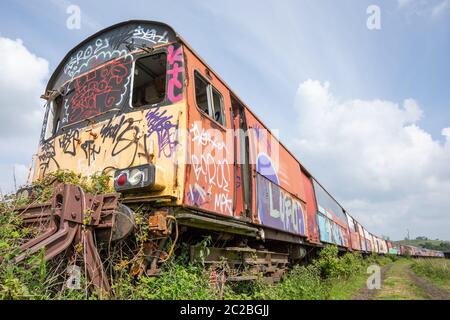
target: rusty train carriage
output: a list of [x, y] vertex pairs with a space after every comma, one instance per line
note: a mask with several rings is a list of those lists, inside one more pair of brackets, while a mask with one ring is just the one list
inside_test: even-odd
[[[285, 147], [273, 137], [263, 124], [172, 28], [159, 22], [143, 21], [131, 21], [115, 25], [97, 33], [70, 51], [54, 72], [43, 96], [48, 102], [39, 148], [34, 166], [34, 180], [58, 169], [67, 169], [86, 175], [102, 172], [111, 175], [122, 207], [145, 206], [153, 215], [149, 222], [152, 232], [169, 237], [174, 229], [167, 226], [174, 220], [192, 233], [212, 234], [225, 240], [219, 248], [213, 248], [206, 262], [214, 264], [220, 256], [227, 256], [231, 264], [247, 263], [269, 276], [279, 278], [289, 262], [304, 257], [307, 250], [331, 243], [338, 245], [341, 250], [400, 254], [412, 249], [396, 247], [390, 242], [374, 237], [346, 212]], [[99, 208], [97, 219], [90, 226], [94, 229], [111, 227]], [[94, 261], [92, 277], [99, 278], [101, 266]], [[62, 212], [59, 216], [75, 224], [81, 217], [71, 218]], [[48, 248], [50, 240], [35, 239], [32, 246], [41, 243]], [[129, 230], [114, 230], [115, 234], [127, 235]], [[148, 270], [153, 273], [157, 268], [154, 260]], [[98, 279], [95, 285], [107, 288]], [[101, 208], [103, 199], [95, 198]], [[247, 278], [233, 275], [236, 280]], [[67, 201], [77, 201], [68, 196]], [[229, 136], [230, 129], [236, 134]]]

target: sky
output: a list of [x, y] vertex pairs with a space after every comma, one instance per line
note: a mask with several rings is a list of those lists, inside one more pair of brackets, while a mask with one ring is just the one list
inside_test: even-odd
[[[39, 99], [52, 72], [68, 51], [88, 36], [115, 23], [132, 19], [156, 20], [170, 24], [196, 50], [246, 104], [272, 129], [277, 129], [281, 140], [350, 213], [373, 233], [396, 240], [405, 238], [408, 229], [411, 237], [424, 236], [450, 240], [450, 0], [351, 0], [216, 1], [212, 0], [184, 1], [134, 1], [2, 0], [0, 4], [0, 148], [0, 189], [5, 194], [26, 181], [32, 155], [36, 152], [43, 113], [43, 100]], [[81, 9], [80, 29], [69, 29], [66, 23], [71, 14], [66, 11], [73, 4]], [[378, 24], [373, 28], [374, 17]]]

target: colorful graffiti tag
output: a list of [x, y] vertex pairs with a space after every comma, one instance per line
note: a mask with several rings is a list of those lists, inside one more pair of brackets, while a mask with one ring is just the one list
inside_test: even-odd
[[158, 107], [149, 111], [146, 116], [148, 128], [147, 136], [150, 137], [154, 134], [158, 135], [157, 136], [159, 151], [159, 158], [162, 154], [166, 157], [171, 157], [173, 153], [175, 147], [177, 143], [175, 138], [176, 136], [176, 125], [171, 122], [173, 115], [167, 115], [167, 110], [162, 110]]
[[298, 234], [305, 235], [305, 225], [303, 208], [300, 202], [268, 179], [257, 173], [257, 177], [258, 215], [260, 223], [273, 228]]
[[131, 52], [144, 47], [149, 47], [162, 44], [167, 44], [175, 40], [175, 35], [171, 30], [164, 26], [155, 24], [131, 24], [129, 25], [120, 27], [103, 33], [103, 35], [93, 39], [81, 46], [62, 63], [61, 69], [52, 82], [52, 88], [57, 89], [68, 80], [71, 80], [90, 69], [105, 63], [113, 59], [128, 56]]
[[181, 100], [183, 96], [182, 90], [183, 88], [182, 82], [183, 68], [183, 62], [182, 47], [175, 48], [175, 46], [168, 46], [168, 54], [167, 58], [168, 62], [167, 76], [168, 80], [168, 90], [167, 94], [170, 102], [175, 103]]
[[132, 62], [131, 56], [129, 59], [122, 59], [116, 60], [104, 66], [78, 78], [68, 85], [65, 96], [65, 113], [64, 122], [73, 123], [99, 114], [109, 110], [116, 106], [120, 105], [123, 100], [128, 88], [127, 84], [130, 80], [130, 73]]
[[190, 159], [195, 179], [195, 184], [189, 187], [187, 198], [191, 205], [201, 206], [205, 204], [213, 203], [213, 209], [219, 212], [231, 215], [233, 208], [232, 196], [230, 194], [230, 186], [231, 172], [228, 158], [229, 152], [226, 145], [222, 140], [222, 136], [216, 132], [203, 129], [196, 121], [190, 129], [191, 141], [194, 148]]

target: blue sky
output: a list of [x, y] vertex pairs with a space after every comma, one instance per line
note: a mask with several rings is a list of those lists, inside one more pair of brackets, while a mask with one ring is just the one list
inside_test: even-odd
[[[450, 127], [450, 0], [322, 1], [86, 1], [45, 0], [41, 1], [3, 0], [0, 4], [0, 36], [14, 41], [20, 37], [27, 52], [48, 62], [48, 71], [40, 72], [42, 85], [69, 49], [96, 31], [123, 20], [136, 19], [158, 20], [172, 25], [221, 76], [231, 87], [271, 128], [280, 129], [280, 137], [310, 169], [353, 214], [378, 233], [401, 239], [410, 228], [412, 235], [428, 235], [432, 237], [450, 238], [450, 219], [446, 211], [448, 201], [443, 193], [450, 189], [450, 171], [444, 163], [449, 158], [447, 137], [442, 134], [444, 128]], [[36, 146], [39, 121], [31, 123], [28, 135], [11, 147], [15, 151], [0, 155], [0, 169], [16, 166], [22, 177]], [[323, 135], [311, 134], [315, 127], [308, 126], [314, 122], [317, 103], [325, 99], [327, 104], [322, 111], [340, 121], [321, 128]], [[67, 8], [71, 3], [81, 7], [81, 30], [66, 29]], [[368, 6], [374, 4], [380, 7], [381, 30], [369, 30], [366, 25]], [[383, 154], [369, 167], [358, 162], [352, 154], [373, 154]], [[13, 185], [11, 175], [5, 175], [1, 186], [5, 191]], [[353, 128], [360, 125], [365, 128], [347, 135], [342, 128]], [[330, 147], [333, 127], [343, 140], [337, 140]], [[423, 215], [424, 208], [415, 202], [427, 198], [427, 216]], [[343, 117], [334, 113], [340, 109], [355, 111]], [[374, 148], [368, 148], [374, 135], [381, 136], [374, 144]], [[427, 180], [427, 187], [410, 188], [410, 184], [424, 185]], [[4, 117], [2, 126], [14, 125]], [[28, 110], [39, 109], [39, 101], [36, 106], [27, 106]], [[394, 227], [394, 221], [403, 223], [401, 228]], [[2, 104], [10, 103], [5, 93]], [[354, 141], [360, 131], [362, 141]], [[389, 170], [379, 169], [384, 162]], [[363, 180], [380, 181], [374, 185]], [[348, 171], [352, 166], [358, 174]], [[412, 166], [416, 160], [419, 170]], [[391, 121], [393, 126], [383, 127]], [[412, 158], [401, 158], [406, 154]], [[366, 157], [359, 160], [369, 162]]]

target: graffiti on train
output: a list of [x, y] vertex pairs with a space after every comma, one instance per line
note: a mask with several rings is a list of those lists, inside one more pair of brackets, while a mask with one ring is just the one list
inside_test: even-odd
[[188, 201], [193, 205], [202, 206], [202, 204], [212, 204], [214, 210], [231, 215], [233, 210], [232, 201], [232, 197], [230, 194], [231, 174], [230, 163], [228, 158], [230, 155], [226, 145], [223, 141], [221, 134], [216, 130], [204, 130], [199, 123], [195, 122], [190, 129], [191, 141], [193, 145], [193, 151], [190, 159], [194, 175], [195, 182], [194, 187], [190, 187], [187, 196]]
[[269, 226], [278, 229], [298, 234], [305, 235], [305, 225], [303, 209], [300, 201], [296, 199], [288, 193], [283, 190], [277, 185], [264, 176], [257, 174], [257, 186], [258, 216], [261, 224]]
[[105, 33], [101, 36], [88, 41], [72, 54], [65, 60], [61, 70], [56, 79], [53, 88], [58, 88], [67, 81], [70, 80], [92, 68], [111, 60], [129, 55], [133, 51], [146, 47], [152, 47], [158, 45], [166, 44], [175, 41], [175, 34], [169, 29], [163, 26], [157, 25], [145, 24], [141, 25], [137, 24], [131, 24]]
[[115, 60], [71, 82], [66, 89], [65, 102], [65, 113], [63, 123], [72, 123], [106, 112], [121, 104], [128, 90], [128, 84], [130, 80], [130, 72], [133, 58]]
[[164, 155], [166, 157], [171, 157], [175, 148], [177, 143], [176, 138], [176, 132], [177, 125], [172, 123], [173, 117], [174, 116], [166, 114], [168, 110], [162, 110], [158, 107], [149, 111], [146, 115], [148, 129], [147, 136], [150, 137], [154, 134], [156, 134], [158, 143], [158, 147], [159, 151], [158, 156]]
[[182, 48], [180, 45], [177, 49], [175, 46], [168, 46], [168, 54], [167, 58], [168, 62], [167, 76], [168, 80], [168, 90], [167, 94], [170, 102], [175, 103], [181, 100], [183, 95], [182, 92], [183, 84], [182, 86], [183, 76], [183, 59]]

